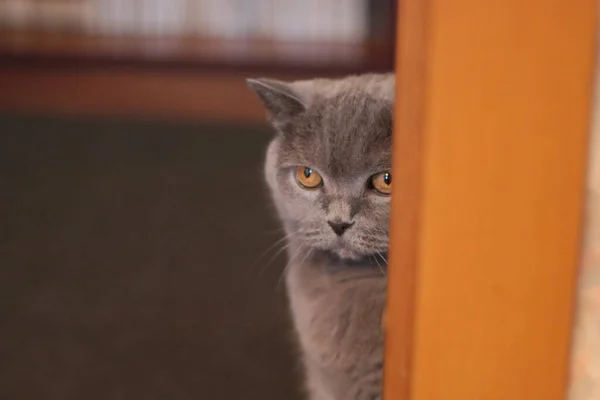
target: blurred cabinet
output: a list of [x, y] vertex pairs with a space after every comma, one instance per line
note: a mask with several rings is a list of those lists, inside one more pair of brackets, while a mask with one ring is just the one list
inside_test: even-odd
[[59, 60], [104, 62], [157, 63], [182, 66], [275, 69], [279, 70], [356, 72], [368, 70], [383, 70], [392, 68], [394, 35], [394, 2], [388, 0], [88, 0], [0, 0], [0, 57], [16, 60]]
[[118, 116], [251, 120], [264, 121], [263, 111], [248, 93], [242, 78], [246, 76], [267, 75], [287, 79], [392, 70], [395, 41], [395, 0], [36, 0], [0, 0], [0, 111], [11, 111]]

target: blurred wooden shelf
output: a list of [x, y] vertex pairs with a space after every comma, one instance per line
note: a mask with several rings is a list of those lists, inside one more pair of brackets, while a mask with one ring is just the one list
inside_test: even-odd
[[285, 42], [270, 40], [249, 39], [231, 40], [193, 37], [116, 37], [61, 33], [0, 31], [0, 65], [83, 66], [114, 66], [163, 67], [223, 70], [251, 70], [287, 72], [339, 73], [356, 73], [368, 71], [390, 71], [393, 66], [393, 43], [380, 42], [334, 43], [308, 42]]
[[265, 114], [262, 107], [245, 85], [244, 78], [250, 76], [268, 76], [289, 80], [320, 76], [335, 76], [356, 73], [393, 70], [393, 45], [385, 43], [285, 43], [263, 40], [222, 40], [191, 38], [154, 39], [134, 38], [100, 37], [71, 34], [23, 33], [0, 31], [0, 112], [17, 112], [70, 115], [182, 119], [209, 119], [223, 121], [253, 122], [264, 121]]

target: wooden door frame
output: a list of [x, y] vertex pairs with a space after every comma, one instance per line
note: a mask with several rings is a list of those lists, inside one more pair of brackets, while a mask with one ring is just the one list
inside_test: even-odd
[[579, 253], [595, 50], [596, 0], [569, 2], [554, 0], [483, 2], [475, 0], [402, 0], [399, 9], [392, 211], [384, 383], [384, 400], [486, 400], [525, 399], [556, 400], [564, 398], [568, 381], [568, 364]]

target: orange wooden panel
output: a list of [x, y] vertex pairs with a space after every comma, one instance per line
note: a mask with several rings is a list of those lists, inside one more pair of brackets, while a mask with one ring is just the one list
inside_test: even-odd
[[414, 323], [414, 301], [419, 232], [421, 224], [420, 217], [421, 201], [423, 124], [425, 120], [424, 110], [427, 56], [427, 30], [429, 1], [402, 1], [398, 11], [397, 36], [398, 49], [396, 57], [396, 100], [394, 136], [394, 164], [393, 168], [394, 192], [392, 196], [390, 262], [390, 274], [388, 280], [387, 307], [385, 313], [385, 322], [386, 340], [384, 378], [384, 399], [409, 400], [411, 363]]
[[568, 2], [552, 0], [485, 2], [473, 0], [404, 0], [400, 7], [394, 182], [386, 342], [385, 400], [449, 400], [562, 399], [565, 393], [581, 223], [588, 127], [590, 116], [596, 20], [595, 0]]

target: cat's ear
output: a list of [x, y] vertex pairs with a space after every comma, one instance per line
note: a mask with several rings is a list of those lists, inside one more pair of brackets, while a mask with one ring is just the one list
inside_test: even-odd
[[292, 84], [276, 80], [260, 78], [261, 79], [247, 79], [246, 81], [248, 86], [259, 98], [275, 120], [288, 118], [299, 114], [306, 110], [307, 106], [307, 99], [298, 90], [294, 88]]

